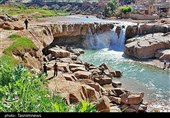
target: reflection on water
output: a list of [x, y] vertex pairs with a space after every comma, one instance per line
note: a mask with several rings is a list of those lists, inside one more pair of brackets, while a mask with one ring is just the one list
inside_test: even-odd
[[145, 98], [144, 98], [149, 104], [148, 109], [149, 111], [152, 107], [161, 109], [161, 111], [166, 111], [170, 112], [170, 106], [168, 106], [170, 103], [170, 72], [161, 70], [157, 68], [149, 66], [136, 62], [133, 61], [129, 59], [125, 58], [122, 57], [123, 53], [122, 52], [108, 51], [107, 49], [104, 49], [100, 50], [86, 50], [84, 55], [81, 56], [81, 60], [98, 65], [105, 63], [109, 65], [113, 68], [117, 70], [119, 70], [123, 72], [123, 77], [119, 80], [123, 83], [123, 87], [129, 90], [136, 92], [144, 92], [145, 94]]

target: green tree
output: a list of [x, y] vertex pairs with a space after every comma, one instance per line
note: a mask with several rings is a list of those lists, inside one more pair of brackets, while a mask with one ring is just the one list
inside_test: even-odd
[[130, 6], [122, 6], [118, 8], [121, 12], [122, 13], [126, 14], [134, 11], [134, 9]]
[[113, 14], [118, 5], [117, 4], [116, 0], [110, 0], [106, 6], [105, 7], [103, 12], [104, 16], [109, 17]]

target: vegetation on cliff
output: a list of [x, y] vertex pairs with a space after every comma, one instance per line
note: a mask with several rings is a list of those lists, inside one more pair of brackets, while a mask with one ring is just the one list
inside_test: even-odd
[[21, 62], [21, 61], [13, 56], [14, 53], [20, 52], [24, 52], [24, 50], [30, 50], [36, 48], [36, 47], [33, 42], [29, 39], [25, 37], [22, 37], [16, 34], [13, 34], [9, 36], [10, 39], [14, 41], [10, 46], [5, 49], [4, 49], [3, 53], [6, 54], [1, 57], [0, 58], [0, 62], [3, 63], [4, 61], [11, 65], [16, 65], [23, 62]]

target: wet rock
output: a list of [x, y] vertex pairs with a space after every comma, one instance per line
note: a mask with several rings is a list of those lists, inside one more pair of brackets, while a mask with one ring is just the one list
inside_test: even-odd
[[121, 82], [116, 81], [112, 81], [112, 86], [115, 88], [120, 88], [122, 84]]
[[113, 76], [118, 78], [122, 77], [122, 72], [118, 71], [115, 71], [115, 72]]
[[119, 97], [127, 92], [124, 88], [114, 88], [110, 90], [114, 93], [116, 93], [116, 97]]

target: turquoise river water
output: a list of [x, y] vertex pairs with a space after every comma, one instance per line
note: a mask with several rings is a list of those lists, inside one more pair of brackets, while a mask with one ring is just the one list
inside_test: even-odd
[[114, 69], [123, 72], [123, 77], [120, 79], [115, 79], [118, 81], [122, 82], [122, 87], [133, 92], [143, 92], [145, 93], [144, 102], [145, 100], [147, 104], [148, 102], [148, 111], [150, 111], [156, 108], [156, 109], [160, 109], [161, 112], [170, 112], [170, 72], [168, 71], [164, 71], [155, 67], [149, 66], [123, 57], [123, 52], [118, 52], [111, 50], [105, 49], [102, 49], [98, 50], [85, 50], [85, 54], [82, 55], [80, 59], [86, 62], [94, 64], [98, 66], [103, 63], [104, 63], [110, 66]]

